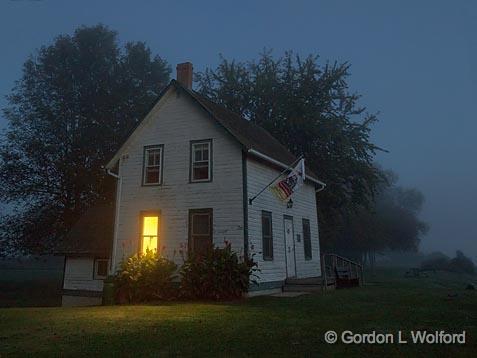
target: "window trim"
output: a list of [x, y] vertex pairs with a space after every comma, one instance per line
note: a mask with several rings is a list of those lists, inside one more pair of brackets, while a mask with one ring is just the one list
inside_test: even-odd
[[156, 216], [158, 217], [157, 238], [157, 252], [160, 252], [160, 245], [159, 247], [160, 240], [160, 235], [159, 237], [161, 222], [161, 211], [159, 210], [147, 210], [143, 211], [140, 211], [139, 220], [139, 234], [138, 253], [142, 254], [143, 252], [143, 240], [144, 234], [143, 236], [144, 224], [144, 217], [152, 216]]
[[200, 208], [198, 209], [189, 209], [188, 228], [188, 248], [189, 252], [193, 252], [194, 251], [193, 238], [192, 229], [193, 231], [192, 223], [193, 225], [192, 216], [192, 215], [197, 214], [206, 213], [210, 215], [210, 219], [209, 217], [210, 223], [210, 241], [213, 246], [213, 235], [214, 231], [213, 226], [213, 208]]
[[[262, 257], [264, 261], [273, 261], [274, 259], [274, 248], [273, 221], [273, 217], [272, 212], [264, 210], [261, 211], [261, 215], [262, 247]], [[265, 240], [263, 223], [263, 219], [264, 217], [268, 217], [269, 218], [270, 226], [270, 235], [269, 239], [271, 240], [271, 255], [266, 257], [264, 247], [265, 249]]]
[[[141, 186], [159, 186], [163, 184], [163, 175], [164, 169], [163, 171], [164, 163], [164, 145], [162, 144], [158, 144], [156, 145], [150, 145], [144, 146], [143, 150], [142, 173], [142, 177]], [[147, 151], [153, 149], [160, 149], [160, 155], [159, 178], [159, 182], [157, 183], [147, 183], [145, 182], [146, 178], [146, 159], [147, 159], [146, 155]]]
[[[308, 261], [313, 259], [312, 249], [311, 232], [311, 224], [310, 220], [306, 218], [302, 218], [302, 227], [303, 239], [304, 255], [304, 259]], [[308, 235], [309, 247], [310, 251], [308, 256], [307, 254], [307, 246], [306, 241], [307, 241], [305, 233], [305, 222], [307, 223], [308, 227]]]
[[[201, 140], [191, 140], [190, 143], [190, 148], [189, 175], [189, 183], [197, 183], [212, 182], [213, 178], [213, 140], [211, 139], [203, 139]], [[209, 161], [208, 179], [204, 179], [194, 180], [193, 177], [193, 149], [194, 145], [199, 144], [203, 144], [205, 143], [209, 145], [209, 158], [208, 163]]]
[[[93, 279], [96, 280], [103, 280], [107, 278], [108, 277], [109, 259], [105, 258], [96, 258], [94, 259], [93, 272]], [[107, 271], [105, 276], [101, 275], [98, 275], [98, 263], [101, 261], [106, 261], [106, 263]]]

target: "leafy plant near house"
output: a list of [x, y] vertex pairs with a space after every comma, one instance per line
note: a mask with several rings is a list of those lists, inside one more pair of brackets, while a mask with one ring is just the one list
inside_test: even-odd
[[224, 248], [215, 247], [202, 254], [198, 254], [190, 253], [182, 266], [180, 270], [181, 282], [181, 295], [186, 298], [198, 299], [211, 299], [216, 300], [240, 298], [248, 290], [250, 283], [256, 283], [255, 278], [255, 272], [258, 270], [257, 265], [252, 258], [240, 258], [235, 251], [233, 253], [230, 243], [227, 242]]
[[177, 297], [177, 288], [173, 283], [174, 276], [177, 270], [177, 265], [172, 261], [162, 256], [161, 254], [154, 251], [148, 251], [143, 254], [137, 254], [122, 262], [120, 269], [114, 278], [116, 293], [116, 298], [119, 303], [136, 303], [157, 300], [165, 300], [172, 299]]

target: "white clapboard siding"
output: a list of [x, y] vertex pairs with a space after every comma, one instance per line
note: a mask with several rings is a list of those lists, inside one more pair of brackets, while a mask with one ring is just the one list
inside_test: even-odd
[[[243, 251], [243, 221], [242, 155], [241, 147], [231, 135], [186, 95], [171, 90], [159, 108], [154, 110], [150, 120], [136, 132], [121, 158], [119, 171], [122, 182], [119, 211], [117, 238], [113, 262], [117, 270], [121, 260], [138, 252], [140, 239], [140, 212], [148, 210], [160, 211], [159, 247], [164, 249], [166, 255], [179, 263], [183, 261], [177, 253], [181, 246], [186, 248], [188, 243], [188, 209], [213, 208], [213, 237], [215, 245], [223, 245], [224, 240], [231, 242], [233, 248], [239, 252]], [[204, 183], [189, 183], [190, 149], [190, 140], [212, 139], [213, 152], [213, 181]], [[159, 186], [141, 186], [144, 146], [160, 144], [164, 146], [163, 184]]]
[[67, 257], [65, 262], [64, 281], [63, 288], [73, 290], [102, 291], [103, 287], [103, 280], [94, 279], [94, 258], [90, 257]]
[[[292, 195], [293, 207], [289, 208], [272, 193], [268, 188], [248, 206], [248, 229], [250, 253], [255, 254], [254, 258], [258, 263], [261, 270], [259, 282], [267, 282], [284, 280], [286, 276], [284, 225], [284, 215], [293, 216], [296, 262], [296, 274], [297, 278], [314, 277], [321, 275], [320, 264], [320, 256], [316, 202], [315, 187], [307, 182], [300, 190]], [[248, 196], [252, 197], [265, 187], [272, 179], [278, 175], [278, 171], [252, 159], [247, 159], [247, 184]], [[262, 235], [261, 218], [262, 210], [272, 212], [273, 238], [274, 260], [264, 262], [262, 254]], [[312, 260], [305, 260], [302, 223], [303, 218], [310, 219], [310, 224], [312, 251]], [[301, 238], [299, 243], [296, 239], [298, 233]]]

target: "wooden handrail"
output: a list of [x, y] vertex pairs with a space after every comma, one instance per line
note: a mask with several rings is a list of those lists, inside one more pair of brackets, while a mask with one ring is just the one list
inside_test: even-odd
[[356, 262], [349, 259], [336, 254], [322, 254], [323, 258], [329, 256], [333, 256], [337, 258], [346, 262], [348, 262], [357, 266], [362, 267], [362, 264]]
[[[336, 254], [323, 254], [321, 267], [322, 265], [323, 286], [326, 288], [330, 279], [333, 278], [333, 282], [336, 283], [337, 269], [347, 267], [348, 273], [350, 277], [355, 275], [359, 282], [359, 285], [363, 285], [364, 281], [363, 268], [362, 264], [356, 262], [344, 257], [340, 256]], [[330, 270], [330, 274], [328, 274], [328, 269]]]

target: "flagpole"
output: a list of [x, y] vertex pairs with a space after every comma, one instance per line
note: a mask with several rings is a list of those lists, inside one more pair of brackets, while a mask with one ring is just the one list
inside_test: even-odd
[[301, 155], [298, 159], [291, 164], [285, 169], [277, 176], [267, 185], [258, 193], [253, 197], [251, 198], [249, 198], [249, 205], [252, 205], [253, 201], [262, 193], [279, 178], [287, 171], [291, 168], [302, 159], [303, 159], [303, 155]]

